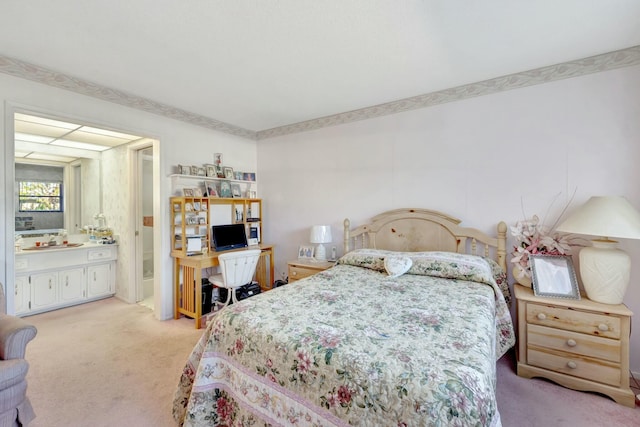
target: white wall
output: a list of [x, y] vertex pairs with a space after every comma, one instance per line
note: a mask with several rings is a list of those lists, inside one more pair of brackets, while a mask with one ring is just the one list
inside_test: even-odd
[[[13, 137], [8, 130], [13, 119], [9, 112], [18, 105], [36, 112], [52, 114], [75, 121], [159, 139], [160, 182], [159, 180], [160, 196], [155, 224], [161, 230], [168, 230], [168, 201], [171, 191], [169, 174], [175, 173], [175, 165], [213, 163], [213, 152], [222, 152], [227, 165], [241, 170], [256, 171], [256, 142], [206, 129], [104, 101], [6, 75], [0, 73], [0, 110], [3, 118], [0, 122], [0, 137], [2, 141], [0, 160], [3, 170], [0, 174], [0, 188], [4, 195], [0, 199], [0, 241], [4, 242], [0, 249], [0, 282], [6, 285], [13, 282], [13, 240], [7, 220], [12, 221], [12, 206], [5, 196], [11, 193], [13, 186], [13, 150], [8, 147], [7, 141], [12, 141]], [[170, 255], [169, 232], [162, 232], [161, 246], [156, 273], [161, 279], [155, 294], [162, 296], [162, 305], [156, 304], [156, 315], [163, 319], [173, 317], [173, 299], [172, 266]], [[131, 239], [127, 237], [131, 232], [128, 222], [115, 219], [108, 224], [121, 227], [114, 230], [122, 239], [118, 264], [118, 286], [125, 286], [129, 295], [134, 295], [130, 278], [133, 249]], [[113, 180], [105, 180], [104, 187], [117, 183], [122, 196], [117, 200], [108, 200], [123, 211], [120, 215], [127, 218], [134, 213], [130, 203], [128, 186], [133, 182], [127, 163], [116, 168], [119, 172], [117, 176], [112, 174]], [[128, 163], [129, 156], [113, 153], [112, 157]], [[11, 292], [6, 298], [10, 309], [14, 306]], [[103, 200], [103, 211], [107, 207]]]
[[[276, 245], [277, 276], [286, 271], [286, 262], [296, 258], [297, 245], [308, 244], [309, 227], [314, 224], [333, 224], [334, 245], [341, 249], [343, 218], [350, 217], [353, 226], [361, 225], [378, 212], [401, 207], [422, 207], [443, 211], [463, 220], [463, 224], [491, 233], [500, 219], [512, 225], [526, 214], [544, 215], [557, 194], [562, 194], [546, 219], [550, 226], [576, 189], [573, 208], [594, 195], [625, 195], [639, 210], [640, 154], [640, 67], [632, 67], [555, 82], [344, 125], [260, 141], [258, 145], [258, 174], [264, 205], [264, 239]], [[635, 262], [625, 303], [640, 317], [640, 263]], [[634, 327], [630, 346], [632, 371], [640, 372], [640, 328]], [[621, 246], [636, 260], [640, 260], [640, 241], [623, 241]]]

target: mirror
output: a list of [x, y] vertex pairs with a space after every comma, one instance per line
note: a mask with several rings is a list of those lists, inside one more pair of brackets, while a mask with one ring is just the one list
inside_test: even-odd
[[[97, 215], [102, 212], [103, 187], [102, 178], [102, 152], [118, 146], [138, 140], [142, 137], [56, 119], [20, 113], [16, 113], [14, 118], [15, 134], [15, 192], [16, 200], [15, 215], [16, 233], [51, 233], [65, 228], [69, 234], [79, 233], [85, 226], [98, 224], [101, 219]], [[58, 211], [38, 211], [35, 204], [20, 204], [19, 194], [20, 182], [62, 182], [61, 207]]]

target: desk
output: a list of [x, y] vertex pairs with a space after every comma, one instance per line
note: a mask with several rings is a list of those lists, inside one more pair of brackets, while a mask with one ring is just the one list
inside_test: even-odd
[[[172, 254], [174, 258], [174, 283], [175, 287], [174, 294], [174, 318], [178, 319], [181, 314], [194, 318], [197, 330], [201, 327], [202, 309], [202, 269], [219, 265], [218, 255], [231, 251], [220, 252], [211, 251], [206, 254], [187, 256], [178, 253]], [[261, 244], [256, 247], [262, 250], [256, 270], [256, 279], [260, 286], [262, 291], [267, 291], [271, 289], [275, 278], [274, 273], [274, 246]], [[269, 257], [269, 276], [267, 279], [267, 264], [266, 257]], [[253, 246], [248, 248], [234, 251], [239, 251], [257, 248]], [[182, 290], [181, 287], [181, 274], [182, 276]]]

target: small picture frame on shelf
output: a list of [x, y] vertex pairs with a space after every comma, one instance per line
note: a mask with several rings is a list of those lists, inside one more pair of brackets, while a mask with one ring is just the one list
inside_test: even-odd
[[243, 180], [243, 173], [238, 171], [234, 171], [234, 179], [237, 180]]
[[220, 182], [220, 189], [219, 196], [223, 198], [231, 198], [232, 196], [231, 185], [229, 181], [224, 180]]
[[247, 198], [253, 199], [257, 198], [257, 194], [256, 190], [248, 190], [247, 193]]
[[223, 168], [224, 172], [224, 177], [227, 179], [234, 179], [233, 168], [231, 167], [225, 167]]
[[244, 172], [243, 175], [243, 180], [250, 181], [255, 181], [256, 179], [255, 173], [253, 172]]
[[240, 198], [241, 196], [241, 189], [240, 184], [236, 183], [232, 183], [231, 185], [232, 197], [236, 198]]
[[533, 289], [536, 296], [546, 297], [576, 299], [580, 299], [580, 295], [575, 272], [571, 256], [557, 255], [551, 255], [531, 254], [529, 258], [532, 274]]
[[206, 168], [204, 167], [198, 167], [197, 171], [197, 175], [200, 176], [206, 176]]
[[313, 259], [314, 257], [314, 246], [299, 246], [298, 254], [298, 258], [301, 259]]
[[193, 197], [203, 197], [203, 192], [201, 188], [199, 187], [197, 187], [192, 189], [193, 191]]
[[221, 166], [223, 157], [222, 153], [214, 153], [214, 165], [219, 166]]
[[216, 178], [217, 176], [216, 169], [215, 165], [206, 165], [206, 175], [207, 177]]
[[193, 197], [194, 195], [193, 189], [191, 188], [183, 188], [183, 195], [186, 197]]
[[222, 166], [218, 165], [215, 165], [216, 173], [217, 178], [224, 178], [224, 172]]
[[219, 197], [219, 195], [217, 187], [216, 182], [211, 181], [211, 182], [205, 182], [207, 197]]
[[178, 173], [184, 175], [190, 175], [191, 171], [191, 167], [189, 166], [183, 165], [179, 165], [178, 168]]
[[198, 166], [192, 165], [190, 169], [190, 175], [198, 176]]

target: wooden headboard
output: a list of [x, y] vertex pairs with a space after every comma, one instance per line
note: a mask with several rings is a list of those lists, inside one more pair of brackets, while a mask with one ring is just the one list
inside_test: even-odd
[[385, 212], [374, 217], [370, 223], [351, 230], [349, 218], [344, 220], [344, 253], [360, 248], [369, 248], [411, 252], [420, 251], [447, 251], [492, 257], [506, 272], [506, 238], [507, 226], [505, 222], [500, 222], [497, 227], [497, 237], [492, 237], [476, 229], [458, 226], [461, 221], [442, 213], [430, 210], [405, 208]]

